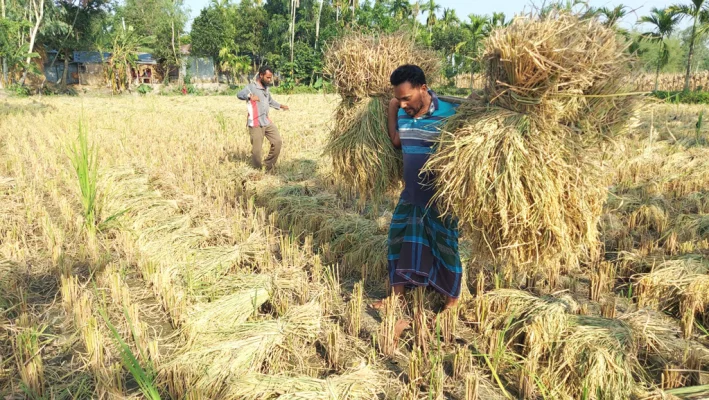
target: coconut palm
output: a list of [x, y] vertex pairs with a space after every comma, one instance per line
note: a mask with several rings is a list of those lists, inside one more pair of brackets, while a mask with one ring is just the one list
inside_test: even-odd
[[509, 25], [510, 21], [506, 21], [506, 17], [504, 13], [502, 12], [493, 12], [489, 25], [493, 27], [503, 27]]
[[684, 91], [688, 91], [691, 71], [691, 63], [694, 52], [694, 47], [696, 39], [705, 33], [709, 31], [709, 0], [691, 0], [691, 5], [679, 4], [673, 5], [668, 9], [673, 14], [679, 16], [680, 20], [687, 17], [692, 19], [692, 28], [687, 59], [687, 63], [684, 87]]
[[442, 21], [445, 25], [446, 26], [455, 26], [459, 25], [460, 21], [457, 15], [455, 10], [450, 8], [444, 8], [443, 12]]
[[436, 3], [435, 0], [428, 0], [423, 6], [423, 11], [427, 11], [428, 15], [426, 22], [430, 33], [432, 28], [436, 21], [436, 12], [442, 7]]
[[671, 35], [680, 19], [678, 15], [672, 13], [664, 9], [653, 8], [650, 15], [644, 16], [638, 20], [638, 23], [645, 23], [650, 24], [654, 27], [653, 31], [645, 33], [642, 36], [644, 39], [660, 43], [660, 48], [658, 56], [658, 61], [656, 70], [655, 91], [658, 91], [658, 82], [660, 69], [669, 62], [669, 51], [665, 40]]
[[614, 8], [602, 7], [597, 10], [597, 13], [605, 17], [604, 25], [610, 27], [614, 26], [617, 22], [626, 16], [629, 12], [628, 7], [622, 4], [620, 4]]
[[390, 7], [390, 11], [395, 18], [402, 20], [406, 19], [411, 13], [411, 4], [406, 0], [392, 0]]
[[490, 30], [491, 20], [486, 16], [471, 14], [468, 17], [470, 22], [465, 24], [465, 26], [469, 31], [471, 36], [467, 44], [471, 50], [471, 54], [470, 57], [472, 58], [471, 65], [471, 90], [474, 90], [474, 82], [475, 64], [477, 61], [478, 54], [480, 50], [482, 40], [488, 35]]

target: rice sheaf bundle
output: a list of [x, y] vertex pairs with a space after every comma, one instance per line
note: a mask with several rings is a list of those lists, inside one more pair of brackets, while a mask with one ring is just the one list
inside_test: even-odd
[[495, 30], [486, 42], [487, 80], [485, 95], [488, 104], [463, 104], [444, 127], [437, 150], [424, 168], [434, 174], [437, 192], [434, 200], [443, 212], [457, 216], [474, 233], [477, 254], [503, 266], [508, 276], [545, 278], [550, 286], [556, 286], [560, 272], [578, 267], [581, 261], [597, 257], [599, 247], [597, 228], [606, 196], [605, 181], [598, 166], [599, 144], [621, 131], [635, 110], [639, 98], [626, 90], [631, 62], [622, 39], [595, 19], [582, 19], [574, 15], [560, 13], [537, 19], [518, 18], [508, 27]]
[[275, 398], [283, 400], [288, 399], [324, 399], [335, 399], [348, 400], [377, 398], [382, 391], [384, 373], [367, 366], [356, 370], [348, 371], [340, 375], [332, 375], [325, 379], [321, 379], [304, 376], [298, 377], [280, 375], [248, 374], [236, 376], [230, 381], [230, 389], [227, 398], [242, 399], [252, 399]]
[[560, 12], [541, 18], [517, 18], [507, 27], [493, 31], [486, 42], [485, 53], [487, 83], [485, 90], [491, 104], [517, 112], [536, 115], [543, 119], [586, 128], [582, 133], [610, 133], [607, 128], [620, 128], [621, 116], [634, 112], [633, 104], [639, 97], [625, 95], [633, 89], [629, 77], [632, 66], [632, 57], [626, 50], [629, 42], [619, 37], [615, 30], [605, 26], [595, 18], [581, 18], [570, 13]]
[[217, 328], [211, 332], [202, 332], [193, 339], [186, 343], [183, 348], [177, 351], [173, 359], [161, 365], [160, 377], [168, 386], [180, 388], [182, 392], [186, 386], [205, 398], [223, 398], [222, 391], [228, 378], [237, 374], [259, 371], [275, 348], [283, 344], [287, 338], [301, 337], [306, 338], [315, 337], [320, 329], [321, 308], [318, 303], [311, 303], [291, 309], [281, 318], [274, 320], [267, 320], [243, 323], [224, 330]]
[[518, 375], [518, 389], [522, 398], [538, 398], [543, 387], [546, 397], [557, 399], [570, 399], [589, 398], [602, 399], [631, 398], [638, 393], [644, 399], [648, 388], [638, 360], [638, 350], [643, 339], [642, 329], [632, 330], [632, 322], [616, 319], [577, 315], [578, 305], [570, 296], [551, 296], [537, 297], [524, 291], [509, 289], [500, 289], [488, 292], [476, 299], [476, 307], [483, 307], [485, 312], [479, 326], [482, 337], [489, 338], [504, 331], [503, 346], [509, 346], [510, 352], [517, 352], [521, 357], [508, 364], [503, 360], [500, 369], [514, 383], [513, 376]]
[[388, 189], [398, 186], [402, 175], [402, 163], [401, 152], [392, 146], [387, 131], [387, 105], [393, 94], [389, 79], [391, 73], [400, 65], [412, 63], [420, 66], [430, 80], [439, 74], [439, 58], [436, 53], [418, 48], [410, 36], [402, 33], [374, 36], [354, 33], [337, 40], [328, 47], [325, 58], [325, 71], [331, 78], [342, 101], [335, 111], [335, 123], [329, 137], [326, 152], [332, 157], [334, 172], [338, 179], [353, 189], [362, 199], [378, 197]]

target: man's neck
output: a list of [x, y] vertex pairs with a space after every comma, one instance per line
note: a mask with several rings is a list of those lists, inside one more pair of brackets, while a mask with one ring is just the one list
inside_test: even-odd
[[257, 86], [259, 86], [261, 88], [265, 88], [265, 84], [264, 86], [260, 79], [258, 79], [256, 80]]
[[423, 100], [424, 100], [422, 109], [413, 118], [417, 118], [421, 117], [429, 112], [431, 105], [432, 101], [432, 97], [430, 93], [427, 91], [424, 96]]

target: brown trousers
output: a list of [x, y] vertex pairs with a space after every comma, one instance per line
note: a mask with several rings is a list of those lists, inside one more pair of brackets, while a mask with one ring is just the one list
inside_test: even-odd
[[[260, 169], [264, 164], [267, 169], [273, 168], [279, 156], [282, 145], [282, 140], [276, 125], [273, 123], [265, 127], [249, 127], [249, 131], [252, 147], [252, 163], [255, 168]], [[262, 160], [262, 152], [264, 136], [270, 143], [270, 149], [266, 158]]]

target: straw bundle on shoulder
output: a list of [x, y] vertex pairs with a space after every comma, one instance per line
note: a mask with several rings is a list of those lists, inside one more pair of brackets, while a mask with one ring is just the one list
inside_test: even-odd
[[595, 129], [619, 122], [619, 111], [632, 111], [632, 107], [620, 106], [624, 102], [637, 101], [638, 96], [628, 96], [630, 80], [631, 57], [626, 51], [628, 43], [620, 38], [615, 30], [605, 26], [595, 18], [580, 18], [570, 13], [561, 12], [552, 14], [542, 19], [530, 18], [516, 18], [510, 26], [494, 31], [486, 41], [485, 56], [488, 80], [485, 91], [492, 104], [511, 110], [538, 115], [543, 119], [576, 125], [583, 121], [583, 127]]
[[387, 190], [398, 185], [402, 174], [401, 152], [393, 147], [387, 132], [387, 108], [393, 93], [389, 79], [392, 72], [403, 64], [417, 64], [423, 69], [428, 79], [434, 79], [440, 72], [439, 58], [436, 53], [418, 47], [411, 36], [403, 33], [376, 36], [355, 33], [346, 35], [330, 44], [325, 55], [325, 71], [331, 78], [342, 101], [335, 112], [335, 124], [330, 134], [326, 152], [332, 157], [334, 174], [343, 182], [357, 192], [361, 198], [377, 197]]
[[575, 134], [566, 125], [549, 123], [535, 116], [498, 108], [462, 105], [447, 126], [459, 125], [455, 130], [442, 133], [438, 149], [426, 166], [436, 177], [436, 202], [443, 212], [453, 214], [469, 225], [481, 239], [477, 243], [477, 254], [491, 254], [493, 258], [523, 272], [533, 274], [544, 268], [548, 271], [547, 277], [553, 281], [563, 267], [574, 267], [581, 255], [594, 247], [597, 240], [597, 219], [601, 212], [605, 194], [598, 182], [597, 174], [576, 148], [569, 146], [567, 137]]
[[576, 268], [582, 260], [595, 258], [599, 247], [597, 227], [606, 195], [605, 182], [597, 166], [597, 145], [607, 137], [618, 133], [635, 110], [637, 96], [626, 93], [625, 83], [631, 66], [630, 57], [624, 53], [625, 44], [613, 29], [605, 27], [595, 19], [583, 19], [567, 13], [559, 13], [540, 19], [518, 18], [508, 27], [496, 30], [486, 42], [487, 81], [485, 91], [488, 104], [463, 104], [444, 127], [437, 150], [426, 165], [426, 169], [434, 174], [437, 193], [434, 200], [445, 212], [459, 217], [464, 226], [471, 227], [477, 238], [477, 253], [492, 256], [492, 261], [505, 266], [508, 276], [545, 277], [550, 286], [555, 286], [562, 271]]
[[337, 110], [336, 125], [331, 133], [326, 149], [332, 158], [334, 170], [338, 177], [362, 195], [383, 193], [388, 189], [397, 185], [402, 175], [402, 159], [401, 152], [394, 148], [387, 132], [387, 101], [380, 97], [370, 97], [359, 100], [343, 99]]
[[438, 75], [440, 68], [439, 57], [433, 52], [416, 45], [412, 36], [406, 33], [401, 33], [378, 35], [369, 35], [361, 33], [350, 33], [330, 43], [325, 53], [325, 73], [331, 77], [337, 91], [343, 98], [356, 99], [363, 99], [369, 97], [381, 97], [390, 98], [393, 92], [389, 80], [390, 74], [398, 67], [404, 64], [415, 64], [421, 67], [428, 78], [433, 79]]

